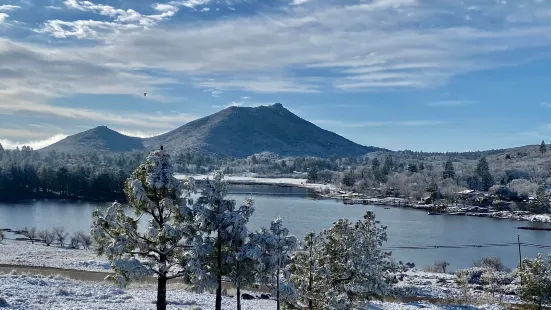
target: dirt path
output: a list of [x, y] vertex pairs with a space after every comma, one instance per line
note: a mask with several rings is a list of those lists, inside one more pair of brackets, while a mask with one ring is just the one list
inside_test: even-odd
[[102, 282], [106, 276], [111, 273], [77, 270], [56, 268], [50, 267], [28, 266], [12, 265], [0, 264], [0, 274], [7, 274], [13, 271], [20, 273], [39, 274], [37, 275], [51, 276], [60, 275], [67, 278], [75, 280], [84, 281]]
[[[50, 267], [32, 266], [18, 265], [0, 264], [0, 274], [8, 274], [15, 270], [18, 273], [27, 273], [36, 275], [51, 276], [55, 276], [59, 275], [72, 280], [91, 282], [105, 282], [105, 277], [112, 273], [104, 272], [88, 271], [82, 270], [66, 269]], [[144, 280], [145, 283], [157, 284], [157, 278], [153, 277], [149, 277]], [[223, 287], [229, 290], [233, 289], [230, 283], [223, 283]], [[268, 292], [268, 288], [261, 287], [256, 291], [263, 292]], [[182, 284], [184, 283], [177, 279], [170, 282], [171, 283], [178, 283]]]

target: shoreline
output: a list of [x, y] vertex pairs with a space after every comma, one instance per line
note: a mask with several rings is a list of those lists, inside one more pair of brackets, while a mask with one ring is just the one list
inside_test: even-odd
[[[434, 210], [433, 205], [412, 204], [406, 198], [387, 197], [381, 198], [367, 197], [361, 194], [352, 192], [347, 192], [340, 190], [334, 185], [330, 184], [308, 183], [306, 179], [278, 178], [258, 178], [251, 176], [226, 176], [225, 178], [229, 184], [240, 185], [267, 185], [281, 187], [292, 187], [308, 189], [313, 191], [315, 195], [314, 199], [331, 199], [339, 201], [347, 205], [353, 205], [357, 204], [366, 205], [373, 205], [387, 207], [395, 207], [399, 208], [430, 212]], [[467, 216], [484, 217], [501, 220], [510, 220], [534, 223], [551, 224], [551, 214], [530, 214], [515, 213], [514, 211], [478, 212], [463, 212], [459, 211], [437, 213], [432, 215], [451, 216]], [[211, 175], [188, 175], [198, 181], [203, 181]], [[175, 177], [181, 179], [187, 175], [176, 174]]]

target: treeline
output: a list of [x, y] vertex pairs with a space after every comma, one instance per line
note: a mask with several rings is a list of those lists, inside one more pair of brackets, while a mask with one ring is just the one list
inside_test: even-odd
[[125, 199], [121, 187], [128, 176], [123, 170], [114, 171], [107, 169], [96, 169], [82, 166], [53, 168], [41, 166], [25, 165], [19, 166], [14, 164], [8, 167], [0, 168], [0, 201], [15, 201], [29, 199], [40, 199], [47, 198], [92, 200], [96, 201], [117, 200]]
[[[71, 154], [55, 151], [46, 153], [34, 150], [30, 147], [26, 146], [12, 150], [5, 150], [0, 143], [0, 201], [17, 201], [29, 199], [75, 199], [97, 201], [110, 201], [115, 200], [124, 201], [125, 197], [122, 190], [124, 182], [130, 174], [145, 158], [146, 153], [142, 152], [120, 153], [105, 153]], [[209, 173], [219, 168], [226, 160], [207, 155], [188, 153], [181, 153], [174, 157], [175, 172], [182, 173], [196, 174]]]
[[16, 201], [30, 199], [75, 199], [100, 201], [125, 199], [122, 190], [122, 186], [132, 170], [136, 167], [143, 156], [139, 154], [113, 155], [100, 155], [96, 154], [74, 155], [53, 152], [47, 154], [43, 154], [28, 147], [12, 150], [0, 150], [0, 201]]

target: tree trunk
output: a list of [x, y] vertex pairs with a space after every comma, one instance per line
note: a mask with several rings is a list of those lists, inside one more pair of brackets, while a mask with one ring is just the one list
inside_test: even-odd
[[[220, 242], [220, 238], [218, 237], [217, 252], [217, 268], [218, 266], [217, 275], [217, 279], [218, 285], [216, 293], [216, 300], [215, 309], [217, 310], [221, 310], [222, 292], [222, 243]], [[218, 236], [221, 234], [218, 231]]]
[[277, 305], [276, 309], [279, 310], [280, 310], [280, 291], [279, 276], [280, 272], [279, 263], [279, 258], [278, 261], [278, 266], [276, 280], [276, 301]]
[[[241, 292], [240, 288], [241, 284], [240, 273], [240, 267], [239, 260], [236, 260], [236, 271], [237, 273], [236, 278], [236, 282], [237, 306], [237, 310], [241, 310]], [[236, 251], [237, 253], [237, 248]]]
[[[309, 284], [308, 289], [310, 296], [312, 296], [313, 278], [313, 272], [312, 247], [314, 246], [310, 245], [310, 257], [309, 255], [310, 260], [309, 279]], [[309, 306], [309, 310], [313, 310], [313, 300], [309, 298], [308, 302]], [[311, 242], [313, 241], [311, 240], [310, 240]]]
[[236, 289], [237, 291], [236, 290], [237, 298], [237, 310], [241, 310], [241, 294], [240, 285], [238, 284]]
[[167, 278], [162, 276], [158, 276], [157, 300], [157, 310], [166, 310], [167, 303], [166, 298]]

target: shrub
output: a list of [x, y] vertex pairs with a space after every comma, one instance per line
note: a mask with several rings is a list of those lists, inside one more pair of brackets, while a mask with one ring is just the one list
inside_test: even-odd
[[473, 263], [473, 267], [477, 267], [484, 268], [495, 271], [506, 271], [506, 269], [501, 260], [499, 257], [486, 257], [480, 260], [475, 260]]
[[474, 268], [464, 269], [456, 271], [457, 279], [461, 278], [465, 280], [468, 284], [477, 285], [483, 285], [482, 278], [481, 280], [482, 275], [489, 269], [478, 267], [472, 267]]

